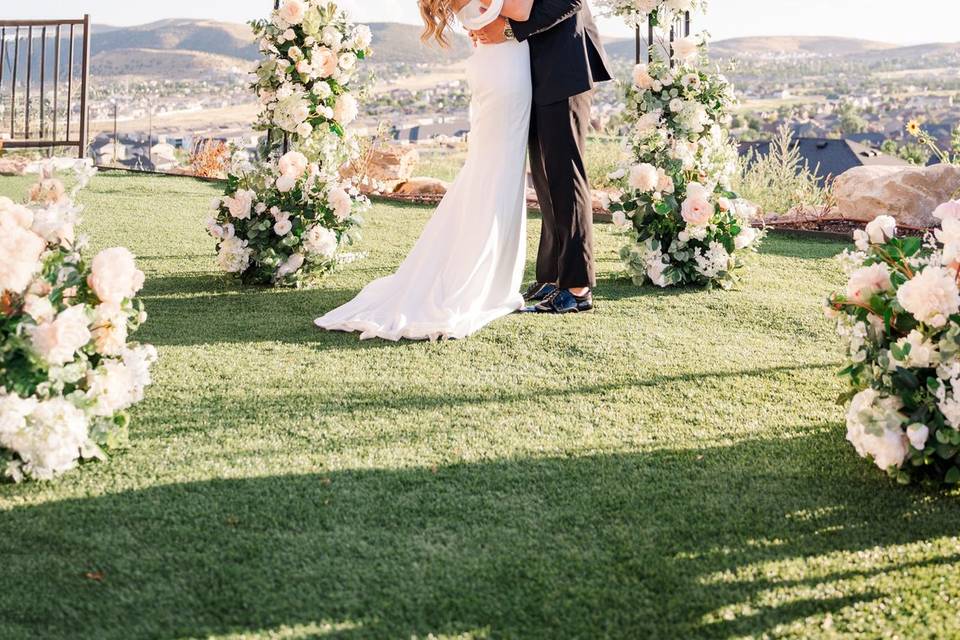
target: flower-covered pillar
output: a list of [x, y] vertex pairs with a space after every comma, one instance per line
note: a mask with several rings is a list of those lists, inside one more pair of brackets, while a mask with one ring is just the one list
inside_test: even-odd
[[649, 282], [662, 287], [688, 285], [731, 287], [736, 281], [736, 272], [742, 264], [742, 250], [755, 247], [762, 234], [750, 225], [756, 209], [731, 191], [731, 180], [738, 167], [737, 149], [728, 137], [729, 111], [735, 101], [732, 87], [724, 76], [707, 68], [706, 34], [691, 34], [691, 13], [705, 8], [705, 0], [599, 0], [609, 14], [619, 16], [634, 28], [647, 24], [649, 43], [647, 63], [638, 62], [626, 92], [625, 135], [628, 163], [613, 175], [623, 191], [610, 202], [615, 224], [628, 240], [620, 251], [623, 262], [637, 286]]
[[357, 157], [360, 148], [348, 128], [359, 113], [354, 91], [358, 65], [370, 55], [371, 33], [367, 26], [353, 24], [335, 2], [324, 0], [281, 0], [268, 19], [250, 23], [264, 58], [257, 66], [252, 87], [260, 100], [260, 111], [255, 127], [270, 136], [278, 130], [284, 133], [284, 154], [279, 160], [269, 157], [255, 166], [247, 166], [228, 177], [226, 196], [215, 200], [207, 228], [216, 241], [219, 267], [246, 283], [268, 285], [299, 285], [309, 273], [321, 273], [350, 257], [339, 254], [341, 248], [355, 241], [366, 201], [351, 180], [341, 175], [341, 168]]

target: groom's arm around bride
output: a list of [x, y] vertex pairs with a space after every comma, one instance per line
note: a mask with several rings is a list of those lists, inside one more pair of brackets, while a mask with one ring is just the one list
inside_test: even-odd
[[[533, 77], [534, 99], [530, 135], [530, 158], [533, 180], [542, 212], [543, 224], [537, 262], [537, 282], [529, 290], [531, 300], [538, 300], [537, 292], [553, 290], [540, 285], [551, 284], [575, 295], [557, 296], [538, 305], [537, 310], [551, 312], [584, 310], [592, 306], [587, 290], [595, 285], [592, 231], [592, 200], [584, 159], [584, 154], [591, 116], [592, 90], [596, 83], [610, 80], [612, 76], [598, 30], [586, 0], [534, 0], [528, 21], [508, 21], [516, 40], [529, 42]], [[506, 25], [494, 23], [481, 35], [481, 41], [493, 41]]]

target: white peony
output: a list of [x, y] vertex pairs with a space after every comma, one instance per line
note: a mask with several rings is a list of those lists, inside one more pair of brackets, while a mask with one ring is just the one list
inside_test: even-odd
[[655, 191], [660, 183], [660, 176], [656, 167], [648, 163], [642, 163], [631, 167], [629, 175], [629, 184], [631, 188], [645, 193]]
[[858, 303], [867, 303], [873, 295], [885, 291], [890, 291], [892, 287], [891, 276], [890, 272], [885, 264], [881, 263], [858, 269], [851, 274], [847, 286], [847, 297], [851, 300]]
[[249, 267], [252, 250], [248, 248], [248, 242], [231, 235], [223, 240], [220, 244], [217, 259], [219, 266], [225, 271], [229, 273], [242, 273]]
[[682, 64], [690, 63], [695, 61], [699, 55], [700, 45], [699, 39], [695, 36], [688, 36], [674, 41], [673, 45], [673, 58], [677, 63]]
[[945, 326], [950, 315], [960, 312], [960, 292], [953, 276], [944, 268], [930, 266], [901, 286], [897, 293], [897, 299], [902, 307], [919, 321], [937, 329]]
[[[52, 479], [55, 475], [72, 469], [81, 455], [81, 450], [89, 441], [88, 424], [85, 414], [61, 396], [40, 402], [33, 400], [10, 400], [16, 396], [0, 397], [0, 445], [16, 453], [23, 461], [23, 465], [28, 474], [37, 479]], [[28, 407], [31, 411], [25, 417], [23, 413]], [[10, 412], [11, 417], [3, 417]]]
[[276, 125], [285, 131], [292, 133], [296, 133], [300, 125], [305, 122], [310, 115], [310, 103], [301, 95], [295, 93], [278, 101], [274, 110], [274, 121]]
[[101, 302], [120, 304], [126, 299], [132, 298], [142, 289], [145, 279], [144, 273], [137, 269], [134, 257], [128, 249], [121, 247], [116, 247], [101, 251], [96, 255], [91, 264], [91, 273], [88, 277], [88, 284], [97, 296]]
[[27, 330], [34, 348], [37, 352], [50, 366], [62, 366], [74, 360], [77, 352], [91, 341], [92, 335], [89, 329], [89, 324], [86, 307], [82, 305], [75, 305], [59, 313], [53, 321], [40, 324]]

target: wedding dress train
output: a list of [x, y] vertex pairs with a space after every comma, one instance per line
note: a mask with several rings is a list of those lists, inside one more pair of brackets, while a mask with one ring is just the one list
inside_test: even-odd
[[413, 339], [465, 338], [496, 319], [519, 310], [524, 304], [519, 292], [525, 263], [526, 231], [525, 191], [526, 151], [532, 101], [532, 87], [528, 44], [512, 41], [502, 44], [477, 47], [467, 64], [467, 76], [472, 93], [468, 157], [464, 166], [408, 256], [393, 275], [371, 282], [351, 301], [314, 321], [322, 329], [360, 332], [360, 339], [379, 338], [390, 340]]

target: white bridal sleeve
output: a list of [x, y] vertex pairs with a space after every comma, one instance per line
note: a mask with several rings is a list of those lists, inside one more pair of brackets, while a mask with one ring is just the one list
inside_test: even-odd
[[470, 30], [478, 30], [489, 25], [498, 18], [503, 7], [504, 0], [492, 0], [489, 7], [485, 7], [479, 0], [472, 0], [457, 13], [457, 16], [463, 26]]

